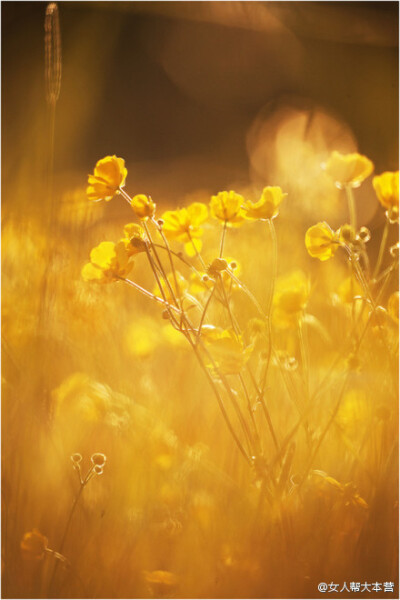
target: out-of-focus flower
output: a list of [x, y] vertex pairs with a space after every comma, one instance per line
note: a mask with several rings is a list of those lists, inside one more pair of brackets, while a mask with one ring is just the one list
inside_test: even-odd
[[349, 276], [342, 281], [338, 288], [338, 295], [342, 302], [347, 303], [352, 303], [355, 296], [363, 296], [363, 290], [361, 286], [357, 280], [354, 276]]
[[107, 156], [96, 163], [93, 175], [88, 175], [88, 180], [87, 195], [90, 200], [98, 201], [103, 199], [107, 201], [111, 200], [112, 198], [125, 183], [127, 172], [124, 159], [114, 156]]
[[391, 218], [396, 219], [399, 215], [399, 171], [395, 172], [385, 172], [380, 175], [373, 178], [372, 183], [379, 201], [384, 208], [388, 210]]
[[344, 155], [334, 150], [323, 167], [328, 175], [332, 178], [338, 188], [341, 189], [347, 186], [355, 188], [360, 186], [363, 181], [372, 173], [374, 166], [372, 162], [367, 157], [357, 153], [353, 153]]
[[79, 422], [86, 432], [88, 427], [90, 431], [96, 423], [120, 430], [130, 424], [131, 399], [115, 392], [107, 386], [92, 379], [84, 373], [74, 373], [64, 380], [52, 393], [55, 421], [58, 427], [64, 428], [71, 434], [70, 427]]
[[365, 391], [361, 389], [350, 389], [344, 396], [336, 417], [338, 425], [347, 431], [353, 436], [363, 432], [368, 422], [369, 412], [369, 408]]
[[134, 321], [131, 326], [129, 326], [125, 337], [126, 345], [130, 353], [139, 358], [143, 359], [149, 357], [159, 345], [160, 341], [159, 325], [152, 319], [143, 317]]
[[[249, 359], [254, 346], [249, 346], [245, 347], [242, 336], [236, 335], [232, 329], [224, 330], [220, 328], [210, 328], [203, 326], [201, 333], [202, 337], [206, 344], [208, 349], [220, 372], [225, 375], [234, 374], [239, 374]], [[213, 368], [213, 364], [209, 364], [209, 368]]]
[[242, 208], [245, 202], [243, 196], [233, 191], [223, 191], [211, 197], [210, 205], [211, 215], [215, 218], [229, 225], [237, 226], [242, 224], [245, 219], [245, 212]]
[[334, 232], [326, 222], [321, 222], [307, 229], [305, 240], [305, 244], [308, 252], [312, 257], [317, 258], [321, 261], [325, 261], [333, 257], [339, 245], [339, 239], [338, 234]]
[[163, 223], [162, 228], [165, 235], [169, 240], [175, 240], [185, 244], [185, 251], [189, 256], [193, 256], [202, 249], [202, 243], [200, 239], [203, 234], [203, 230], [200, 226], [208, 219], [208, 207], [204, 204], [199, 202], [195, 202], [187, 207], [176, 210], [166, 211], [162, 216]]
[[310, 286], [309, 281], [305, 274], [301, 270], [297, 270], [287, 275], [281, 276], [276, 283], [273, 304], [274, 309], [273, 316], [275, 324], [279, 326], [286, 327], [291, 326], [296, 324], [301, 313], [305, 308], [307, 304], [310, 292]]
[[150, 197], [143, 194], [138, 194], [133, 197], [131, 201], [131, 206], [135, 213], [138, 218], [145, 221], [155, 215], [156, 205]]
[[141, 226], [135, 223], [129, 223], [124, 226], [124, 237], [120, 241], [124, 243], [128, 257], [130, 257], [135, 255], [146, 250], [147, 245], [145, 233]]
[[133, 265], [129, 258], [124, 242], [112, 243], [114, 242], [102, 242], [97, 247], [93, 248], [90, 254], [90, 258], [91, 262], [86, 264], [83, 268], [81, 273], [84, 280], [89, 281], [93, 281], [99, 283], [107, 283], [115, 281], [119, 278], [124, 277], [128, 274]]
[[397, 291], [393, 293], [389, 296], [388, 303], [388, 312], [391, 318], [397, 323], [399, 323], [399, 292]]
[[272, 187], [268, 186], [263, 189], [260, 199], [256, 202], [246, 201], [244, 207], [246, 218], [253, 220], [267, 220], [275, 218], [279, 212], [279, 207], [283, 199], [287, 194], [282, 192], [281, 188], [277, 186]]
[[[172, 302], [173, 298], [170, 289], [171, 288], [176, 298], [182, 299], [189, 286], [189, 284], [183, 275], [179, 271], [175, 271], [175, 275], [172, 273], [168, 273], [167, 278], [169, 284], [163, 279], [160, 280], [161, 286], [166, 298], [168, 302]], [[163, 297], [157, 284], [154, 288], [153, 292], [155, 296]]]
[[45, 536], [41, 534], [39, 530], [33, 529], [32, 531], [25, 533], [22, 540], [21, 539], [20, 548], [23, 559], [37, 561], [43, 559], [46, 550], [48, 545], [48, 540]]

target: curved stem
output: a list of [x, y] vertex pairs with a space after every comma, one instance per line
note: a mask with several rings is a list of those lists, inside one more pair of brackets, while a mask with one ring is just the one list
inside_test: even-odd
[[272, 351], [272, 331], [271, 322], [272, 308], [277, 270], [277, 241], [275, 228], [272, 219], [268, 219], [267, 222], [272, 244], [272, 263], [270, 287], [267, 305], [267, 324], [268, 346], [268, 351], [266, 363], [263, 376], [261, 390], [264, 391], [266, 386], [268, 372]]
[[226, 234], [227, 226], [227, 221], [225, 221], [224, 224], [221, 238], [220, 247], [219, 257], [222, 258], [223, 254], [224, 247]]
[[353, 228], [355, 232], [357, 228], [357, 220], [356, 211], [355, 200], [352, 188], [348, 185], [346, 185], [345, 188], [348, 204], [350, 223], [350, 224]]
[[377, 261], [373, 274], [373, 278], [375, 279], [379, 272], [383, 258], [386, 246], [389, 230], [389, 221], [390, 220], [386, 219], [379, 250]]

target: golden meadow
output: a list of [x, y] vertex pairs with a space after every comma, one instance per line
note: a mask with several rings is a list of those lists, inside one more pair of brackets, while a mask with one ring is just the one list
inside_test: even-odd
[[[198, 192], [169, 206], [146, 190], [135, 189], [135, 172], [117, 155], [100, 156], [85, 184], [65, 188], [58, 202], [52, 175], [55, 111], [60, 91], [61, 72], [57, 7], [52, 3], [47, 10], [46, 82], [50, 124], [48, 177], [42, 191], [44, 210], [21, 217], [12, 212], [3, 219], [3, 396], [2, 565], [4, 598], [319, 598], [318, 583], [348, 585], [341, 595], [354, 596], [366, 582], [373, 597], [393, 597], [398, 591], [398, 263], [399, 171], [375, 172], [372, 160], [353, 148], [339, 152], [334, 146], [312, 157], [316, 169], [311, 201], [323, 193], [327, 217], [307, 224], [290, 209], [291, 197], [278, 180], [256, 187]], [[383, 225], [372, 232], [362, 218], [364, 197], [371, 199]], [[336, 226], [335, 211], [344, 216]]]

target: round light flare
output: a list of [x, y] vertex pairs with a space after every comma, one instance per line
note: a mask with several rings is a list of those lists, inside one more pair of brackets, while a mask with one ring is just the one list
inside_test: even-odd
[[[280, 185], [288, 192], [287, 203], [283, 210], [298, 211], [306, 218], [311, 217], [318, 220], [328, 220], [339, 224], [348, 220], [347, 203], [343, 192], [339, 191], [323, 169], [323, 164], [334, 149], [344, 153], [357, 152], [357, 145], [353, 133], [345, 123], [322, 108], [303, 101], [284, 101], [277, 105], [265, 107], [256, 118], [248, 132], [247, 145], [250, 162], [252, 180], [259, 184]], [[376, 211], [376, 202], [370, 185], [362, 187], [363, 200], [356, 205], [360, 218], [364, 223], [370, 221]]]

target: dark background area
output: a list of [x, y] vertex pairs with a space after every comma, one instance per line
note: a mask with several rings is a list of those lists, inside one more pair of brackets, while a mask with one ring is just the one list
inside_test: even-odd
[[[249, 178], [249, 165], [247, 135], [257, 116], [281, 106], [302, 106], [311, 111], [325, 110], [350, 131], [360, 150], [374, 161], [377, 172], [397, 168], [398, 149], [398, 4], [394, 2], [59, 2], [63, 60], [61, 94], [57, 107], [55, 169], [60, 180], [81, 185], [97, 160], [108, 153], [123, 156], [138, 186], [151, 186], [168, 199], [205, 186], [221, 188]], [[2, 114], [3, 202], [26, 192], [28, 179], [33, 192], [37, 174], [42, 170], [47, 138], [47, 115], [45, 102], [43, 24], [46, 2], [2, 2]]]

